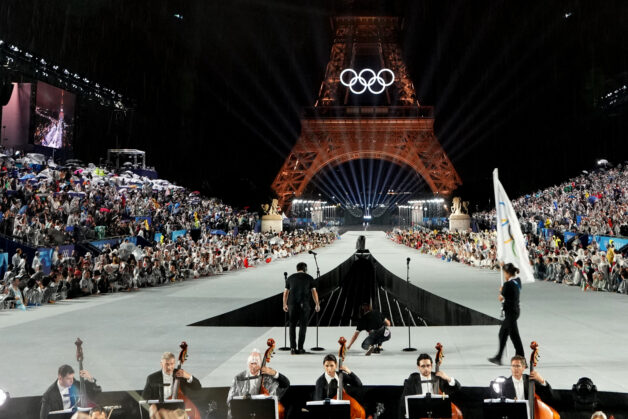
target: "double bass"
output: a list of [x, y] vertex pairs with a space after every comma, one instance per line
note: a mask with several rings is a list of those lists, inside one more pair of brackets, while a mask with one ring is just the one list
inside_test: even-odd
[[84, 357], [83, 353], [82, 344], [83, 343], [79, 337], [75, 342], [76, 348], [76, 358], [79, 364], [79, 368], [80, 386], [79, 394], [78, 407], [84, 408], [89, 406], [87, 406], [86, 386], [84, 377], [80, 375], [80, 371], [84, 370], [83, 365], [83, 361]]
[[338, 356], [338, 387], [337, 394], [333, 399], [342, 400], [350, 400], [350, 419], [366, 419], [365, 409], [352, 397], [345, 391], [343, 385], [342, 372], [341, 368], [343, 364], [345, 356], [346, 350], [346, 339], [341, 336], [338, 342], [340, 345]]
[[[185, 409], [187, 416], [191, 419], [201, 419], [201, 415], [200, 412], [193, 402], [184, 394], [180, 387], [180, 378], [176, 377], [173, 372], [174, 380], [171, 399], [178, 399], [184, 401]], [[180, 345], [181, 350], [178, 357], [178, 363], [175, 372], [181, 369], [183, 364], [188, 358], [187, 351], [188, 345], [184, 340]]]
[[[535, 392], [535, 380], [529, 378], [528, 391], [528, 398], [530, 417], [532, 419], [560, 419], [560, 416], [557, 411], [543, 402]], [[530, 347], [532, 351], [530, 358], [530, 372], [532, 373], [538, 362], [539, 354], [538, 349], [538, 345], [536, 341], [532, 341]]]
[[[435, 348], [437, 350], [435, 358], [435, 373], [439, 372], [440, 366], [444, 357], [443, 349], [443, 345], [438, 341]], [[452, 419], [462, 419], [463, 417], [461, 410], [451, 401]], [[438, 386], [439, 395], [440, 393], [440, 386]]]
[[[267, 340], [267, 345], [268, 347], [264, 354], [261, 365], [260, 370], [260, 377], [261, 375], [261, 368], [265, 367], [267, 363], [269, 363], [271, 358], [274, 353], [275, 345], [276, 347], [275, 341], [272, 337]], [[285, 415], [285, 409], [283, 405], [278, 401], [278, 411], [279, 419], [284, 419]], [[267, 396], [271, 396], [270, 395], [269, 391], [264, 387], [263, 382], [263, 376], [262, 378], [260, 388], [260, 394], [263, 394]]]

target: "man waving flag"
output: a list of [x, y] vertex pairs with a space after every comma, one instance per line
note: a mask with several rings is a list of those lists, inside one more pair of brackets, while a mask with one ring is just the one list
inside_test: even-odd
[[496, 241], [498, 261], [505, 263], [511, 263], [520, 269], [520, 273], [519, 277], [523, 283], [533, 283], [534, 279], [525, 242], [518, 219], [510, 201], [503, 187], [498, 178], [498, 169], [494, 169], [493, 176], [496, 211], [497, 237]]

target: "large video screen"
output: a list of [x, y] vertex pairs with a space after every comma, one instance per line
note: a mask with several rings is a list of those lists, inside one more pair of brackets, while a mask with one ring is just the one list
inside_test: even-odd
[[75, 95], [67, 91], [52, 86], [42, 82], [38, 82], [36, 100], [35, 117], [34, 144], [59, 149], [69, 149], [72, 147], [74, 127]]

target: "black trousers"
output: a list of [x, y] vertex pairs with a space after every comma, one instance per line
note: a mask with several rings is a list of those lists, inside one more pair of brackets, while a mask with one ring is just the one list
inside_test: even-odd
[[[288, 313], [289, 317], [289, 326], [290, 347], [293, 349], [303, 349], [311, 307], [307, 304], [297, 304], [289, 305], [289, 309]], [[297, 323], [299, 326], [299, 330], [298, 347], [296, 340], [296, 331]]]
[[509, 336], [515, 348], [516, 355], [524, 356], [524, 351], [518, 328], [517, 321], [520, 312], [511, 312], [513, 313], [506, 312], [505, 316], [498, 334], [499, 338], [499, 350], [496, 357], [501, 360], [503, 352], [508, 338]]

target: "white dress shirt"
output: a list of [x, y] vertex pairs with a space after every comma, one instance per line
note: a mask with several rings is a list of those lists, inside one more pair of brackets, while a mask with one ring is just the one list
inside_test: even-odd
[[[170, 384], [169, 386], [165, 386], [163, 390], [164, 399], [166, 399], [171, 398], [174, 381], [173, 375], [167, 375], [162, 371], [162, 379], [164, 384]], [[186, 380], [188, 383], [192, 383], [193, 379], [193, 376], [190, 376], [190, 379]]]
[[69, 409], [73, 406], [72, 405], [70, 397], [70, 387], [64, 387], [60, 385], [58, 381], [57, 382], [57, 386], [61, 395], [61, 397], [63, 404], [63, 409]]
[[[438, 381], [432, 382], [432, 375], [428, 378], [424, 377], [426, 376], [421, 375], [421, 380], [422, 394], [433, 393], [435, 386], [438, 390]], [[450, 377], [450, 379], [448, 383], [451, 387], [455, 385], [455, 379], [454, 377]], [[439, 378], [437, 376], [433, 375], [433, 380], [438, 380]]]
[[516, 400], [525, 400], [525, 393], [524, 386], [523, 377], [519, 380], [517, 380], [513, 375], [512, 379], [515, 389], [516, 396]]

